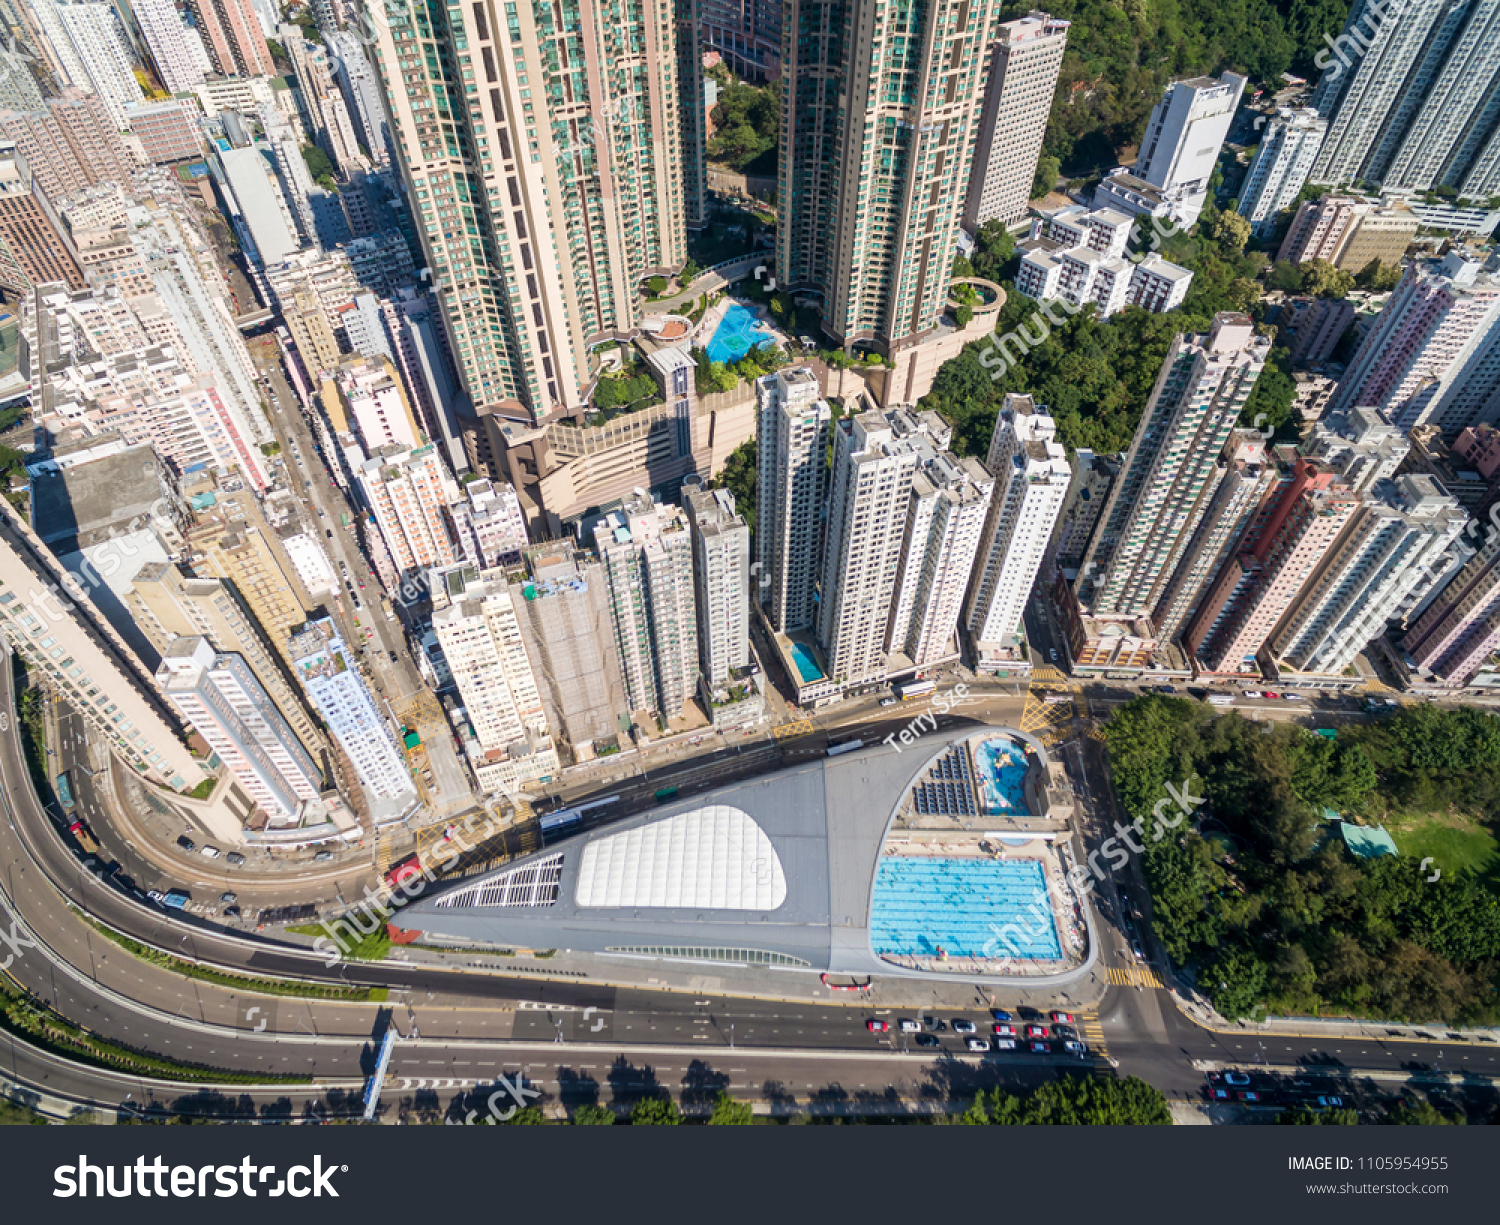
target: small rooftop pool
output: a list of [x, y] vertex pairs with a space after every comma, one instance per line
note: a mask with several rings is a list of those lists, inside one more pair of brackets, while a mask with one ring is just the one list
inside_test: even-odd
[[823, 679], [825, 675], [816, 662], [810, 649], [801, 643], [791, 643], [790, 653], [799, 675], [803, 683], [810, 683]]
[[770, 337], [757, 330], [757, 317], [753, 312], [738, 302], [731, 302], [705, 350], [712, 361], [729, 364], [743, 358], [751, 349], [771, 342]]

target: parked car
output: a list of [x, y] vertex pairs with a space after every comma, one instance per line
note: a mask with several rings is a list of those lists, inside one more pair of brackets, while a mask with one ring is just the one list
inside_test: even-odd
[[199, 853], [204, 857], [211, 860], [219, 858], [222, 852], [219, 849], [210, 845], [206, 845], [201, 848]]
[[893, 706], [897, 704], [897, 699], [893, 697], [882, 698], [879, 704], [882, 708]]
[[916, 1020], [902, 1018], [899, 1022], [899, 1027], [902, 1032], [907, 1033], [915, 1033], [920, 1032], [921, 1026]]
[[333, 857], [333, 853], [328, 850], [323, 850], [316, 853], [314, 857], [315, 862], [329, 862]]
[[1017, 1046], [1016, 1040], [1012, 1038], [997, 1038], [994, 1043], [994, 1046], [997, 1051], [1002, 1050], [1015, 1050]]
[[991, 1049], [989, 1041], [982, 1038], [971, 1037], [966, 1040], [967, 1047], [970, 1051], [979, 1052], [987, 1052]]
[[1294, 701], [1300, 701], [1305, 700], [1303, 694], [1290, 693], [1282, 694], [1283, 700]]
[[890, 1024], [884, 1020], [874, 1019], [866, 1021], [867, 1029], [872, 1032], [878, 1032], [882, 1033], [890, 1030]]
[[1251, 1083], [1250, 1078], [1247, 1074], [1236, 1072], [1226, 1072], [1223, 1078], [1227, 1084], [1235, 1086], [1247, 1086]]
[[176, 845], [185, 851], [190, 853], [196, 849], [196, 844], [188, 836], [184, 835], [177, 838]]
[[232, 905], [225, 908], [223, 915], [227, 918], [238, 918], [241, 914], [240, 908], [236, 905]]
[[1030, 1039], [1044, 1039], [1049, 1037], [1049, 1031], [1045, 1026], [1033, 1025], [1028, 1025], [1025, 1031], [1026, 1037]]
[[1050, 1043], [1041, 1041], [1035, 1041], [1030, 1044], [1030, 1050], [1034, 1053], [1050, 1053]]
[[231, 891], [226, 891], [220, 895], [220, 902], [232, 904], [237, 901], [237, 895]]
[[1259, 691], [1246, 690], [1242, 692], [1244, 697], [1250, 699], [1259, 699], [1264, 695]]
[[1081, 1056], [1087, 1054], [1087, 1047], [1083, 1042], [1076, 1040], [1069, 1040], [1064, 1043], [1064, 1048], [1067, 1052]]
[[1232, 1100], [1232, 1095], [1231, 1091], [1225, 1088], [1220, 1087], [1218, 1088], [1212, 1088], [1209, 1092], [1210, 1101], [1225, 1102]]
[[952, 1024], [952, 1028], [955, 1033], [969, 1035], [977, 1033], [977, 1027], [974, 1022], [961, 1018], [955, 1018]]
[[1326, 1095], [1317, 1097], [1316, 1104], [1316, 1108], [1320, 1109], [1333, 1108], [1342, 1108], [1344, 1105], [1344, 1100], [1341, 1096], [1329, 1095]]
[[1075, 1017], [1069, 1013], [1058, 1011], [1051, 1012], [1051, 1019], [1054, 1023], [1063, 1024], [1073, 1024], [1075, 1021]]
[[245, 857], [242, 853], [236, 852], [231, 852], [226, 854], [225, 859], [228, 864], [237, 866], [245, 864]]
[[995, 1009], [991, 1008], [990, 1014], [994, 1021], [1001, 1022], [1010, 1022], [1013, 1018], [1011, 1013], [1002, 1009]]
[[1251, 1104], [1258, 1104], [1262, 1101], [1260, 1095], [1254, 1091], [1244, 1090], [1237, 1093], [1238, 1100]]
[[1132, 954], [1136, 960], [1144, 962], [1146, 959], [1144, 951], [1140, 943], [1137, 941], [1131, 943], [1131, 950]]
[[1071, 1026], [1061, 1025], [1053, 1026], [1053, 1036], [1062, 1039], [1077, 1039], [1078, 1033], [1076, 1029]]
[[1281, 696], [1280, 692], [1266, 691], [1263, 695], [1265, 699], [1279, 700]]

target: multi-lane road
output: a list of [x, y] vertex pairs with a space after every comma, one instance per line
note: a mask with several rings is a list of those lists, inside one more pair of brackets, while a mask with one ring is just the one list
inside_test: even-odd
[[[294, 1113], [352, 1089], [367, 1074], [378, 1037], [390, 1025], [405, 1039], [397, 1045], [385, 1099], [390, 1107], [426, 1094], [443, 1107], [467, 1089], [521, 1076], [553, 1100], [623, 1099], [658, 1086], [693, 1099], [721, 1088], [739, 1096], [828, 1103], [961, 1096], [984, 1084], [1027, 1085], [1077, 1063], [1058, 1056], [971, 1056], [950, 1032], [940, 1036], [940, 1053], [909, 1046], [899, 1033], [871, 1034], [863, 1024], [870, 1015], [896, 1020], [915, 1011], [881, 1001], [777, 1002], [721, 994], [534, 979], [476, 966], [471, 956], [442, 967], [398, 961], [328, 963], [319, 953], [223, 929], [209, 920], [166, 913], [97, 878], [104, 865], [85, 863], [66, 845], [30, 788], [13, 722], [0, 738], [5, 821], [0, 822], [0, 922], [34, 945], [12, 958], [8, 973], [36, 998], [102, 1037], [180, 1061], [240, 1072], [312, 1077], [315, 1088], [268, 1089], [258, 1101], [291, 1100]], [[1078, 1010], [1082, 1032], [1099, 1054], [1175, 1095], [1194, 1094], [1202, 1083], [1200, 1064], [1343, 1067], [1395, 1078], [1445, 1069], [1479, 1080], [1500, 1074], [1500, 1049], [1413, 1039], [1409, 1032], [1379, 1040], [1212, 1033], [1185, 1019], [1165, 991], [1138, 977], [1108, 988], [1098, 1009]], [[131, 955], [97, 927], [101, 924], [182, 957], [268, 978], [307, 979], [376, 989], [385, 999], [346, 1000], [277, 997], [216, 981], [189, 978]], [[56, 1064], [12, 1042], [4, 1074], [60, 1096], [117, 1104], [124, 1101], [119, 1077]], [[1085, 805], [1102, 819], [1104, 799], [1087, 792], [1089, 763], [1071, 751], [1065, 758], [1085, 793]], [[1127, 966], [1124, 937], [1105, 927], [1105, 965]], [[142, 1081], [133, 1100], [194, 1095]], [[939, 1012], [983, 1021], [985, 999]], [[0, 691], [0, 708], [13, 709], [8, 672]], [[99, 803], [82, 777], [80, 803]], [[1118, 913], [1113, 890], [1102, 900], [1105, 913]], [[994, 1003], [1015, 1009], [1020, 1000], [1001, 993]], [[782, 742], [786, 754], [798, 753], [801, 739]]]

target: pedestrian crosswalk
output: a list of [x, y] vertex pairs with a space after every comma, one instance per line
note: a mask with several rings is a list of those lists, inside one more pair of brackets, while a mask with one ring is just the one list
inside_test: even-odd
[[391, 845], [389, 835], [381, 832], [377, 842], [376, 853], [376, 873], [383, 876], [391, 864]]
[[1080, 1015], [1078, 1025], [1082, 1039], [1091, 1054], [1101, 1061], [1107, 1061], [1109, 1057], [1103, 1027], [1098, 1017], [1094, 1015]]
[[1146, 966], [1133, 966], [1123, 967], [1109, 967], [1108, 972], [1110, 985], [1163, 989], [1164, 985], [1156, 971]]

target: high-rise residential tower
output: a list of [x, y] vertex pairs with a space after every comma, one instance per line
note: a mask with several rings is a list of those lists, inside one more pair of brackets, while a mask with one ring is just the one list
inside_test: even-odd
[[1035, 10], [1024, 18], [999, 24], [991, 51], [988, 80], [964, 208], [963, 224], [971, 233], [992, 219], [1009, 228], [1025, 216], [1062, 62], [1070, 23]]
[[1407, 432], [1419, 425], [1436, 424], [1451, 439], [1467, 426], [1492, 422], [1500, 411], [1500, 271], [1493, 258], [1484, 266], [1455, 250], [1442, 258], [1411, 265], [1350, 362], [1329, 405], [1329, 413], [1367, 406], [1383, 410], [1397, 428]]
[[1484, 198], [1500, 187], [1500, 6], [1492, 0], [1460, 5], [1446, 0], [1413, 0], [1398, 6], [1386, 0], [1357, 0], [1331, 51], [1318, 54], [1324, 70], [1310, 103], [1330, 125], [1311, 177], [1318, 183], [1351, 183], [1363, 180], [1414, 191], [1450, 186], [1463, 195]]
[[1244, 549], [1225, 566], [1208, 592], [1185, 638], [1185, 646], [1208, 672], [1258, 674], [1257, 654], [1358, 507], [1358, 498], [1334, 473], [1323, 471], [1298, 456], [1288, 480], [1264, 503], [1246, 537]]
[[257, 677], [239, 655], [218, 653], [205, 637], [182, 637], [168, 646], [156, 675], [168, 699], [205, 740], [274, 824], [291, 821], [304, 801], [316, 799], [322, 789], [322, 775]]
[[580, 406], [592, 378], [588, 345], [630, 331], [638, 317], [637, 294], [642, 278], [683, 265], [689, 204], [683, 155], [683, 107], [702, 109], [701, 97], [682, 97], [674, 12], [650, 6], [502, 5], [495, 0], [445, 7], [391, 0], [371, 51], [386, 88], [394, 140], [426, 256], [441, 301], [455, 364], [472, 403], [526, 425]]
[[1251, 222], [1253, 233], [1265, 236], [1274, 230], [1278, 213], [1296, 203], [1311, 170], [1327, 129], [1327, 122], [1310, 108], [1284, 109], [1264, 128], [1259, 145], [1240, 191], [1238, 213]]
[[687, 493], [685, 507], [692, 532], [700, 670], [708, 685], [717, 685], [749, 663], [750, 528], [737, 512], [733, 495], [724, 490]]
[[779, 371], [758, 380], [759, 418], [757, 461], [757, 595], [773, 628], [784, 633], [810, 629], [816, 613], [816, 589], [828, 478], [826, 457], [832, 409], [822, 398], [816, 376], [807, 367]]
[[593, 532], [608, 587], [615, 644], [631, 712], [654, 712], [663, 719], [675, 718], [696, 691], [699, 672], [698, 629], [695, 607], [692, 540], [686, 516], [680, 508], [657, 505], [640, 490], [620, 510], [598, 521]]
[[225, 77], [276, 76], [273, 62], [251, 0], [188, 0], [195, 19], [196, 29], [200, 32], [216, 73]]
[[784, 6], [782, 114], [778, 193], [777, 279], [796, 291], [821, 296], [821, 327], [842, 345], [867, 345], [890, 357], [930, 336], [945, 311], [955, 241], [966, 196], [999, 5], [995, 0], [937, 0], [926, 6], [889, 5], [873, 0], [791, 0]]
[[203, 83], [204, 75], [189, 35], [189, 31], [173, 0], [132, 0], [130, 8], [160, 78], [168, 93], [181, 93]]
[[201, 783], [206, 773], [186, 747], [178, 720], [123, 640], [8, 502], [0, 510], [0, 632], [35, 671], [85, 719], [99, 739], [145, 776], [181, 791]]
[[1044, 406], [1037, 406], [1030, 395], [1007, 394], [996, 419], [986, 463], [996, 482], [982, 544], [974, 569], [965, 615], [965, 625], [981, 669], [1011, 668], [1024, 662], [1018, 638], [1022, 613], [1040, 572], [1049, 542], [1074, 478], [1063, 447], [1056, 439], [1056, 424]]
[[461, 558], [447, 527], [446, 508], [459, 497], [457, 486], [432, 443], [416, 448], [388, 447], [376, 452], [357, 472], [358, 481], [399, 576], [414, 570], [450, 565]]
[[1455, 685], [1464, 685], [1500, 645], [1500, 532], [1492, 531], [1484, 543], [1413, 624], [1403, 640], [1403, 648], [1418, 666]]
[[1158, 189], [1176, 220], [1186, 225], [1195, 222], [1206, 202], [1212, 175], [1247, 81], [1235, 73], [1225, 73], [1220, 80], [1202, 77], [1172, 83], [1150, 114], [1133, 175]]
[[126, 108], [143, 100], [143, 92], [134, 75], [134, 52], [121, 20], [113, 5], [102, 0], [57, 0], [56, 10], [85, 74], [83, 79], [73, 78], [73, 85], [90, 87], [103, 103], [115, 130], [125, 129], [128, 125]]
[[1340, 674], [1371, 641], [1386, 631], [1388, 623], [1419, 601], [1450, 567], [1449, 548], [1468, 522], [1468, 516], [1431, 476], [1404, 475], [1378, 486], [1365, 500], [1292, 609], [1271, 643], [1274, 656], [1299, 671]]
[[1249, 316], [1221, 311], [1208, 334], [1175, 338], [1083, 562], [1079, 594], [1099, 616], [1147, 614], [1155, 607], [1211, 501], [1223, 473], [1218, 461], [1270, 352], [1270, 339], [1256, 336]]

